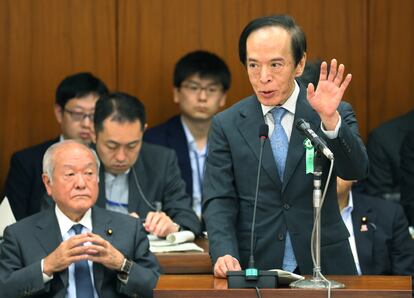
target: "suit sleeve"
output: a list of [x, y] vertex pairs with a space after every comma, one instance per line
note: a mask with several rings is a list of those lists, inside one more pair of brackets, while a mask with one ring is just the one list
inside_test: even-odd
[[412, 131], [407, 134], [402, 144], [401, 151], [401, 203], [403, 207], [409, 221], [410, 225], [414, 225], [414, 131]]
[[133, 260], [134, 262], [129, 275], [127, 283], [125, 284], [119, 280], [117, 281], [119, 293], [135, 297], [136, 293], [140, 297], [153, 297], [153, 290], [156, 286], [160, 272], [160, 268], [157, 260], [153, 254], [149, 250], [149, 243], [146, 234], [138, 223], [136, 226], [136, 236], [134, 240], [135, 247], [134, 251], [134, 255], [126, 256]]
[[[209, 140], [209, 151], [206, 162], [206, 170], [204, 178], [203, 209], [203, 215], [208, 233], [209, 243], [209, 248], [213, 265], [219, 257], [229, 254], [238, 259], [239, 259], [238, 241], [236, 235], [236, 224], [239, 208], [234, 181], [233, 164], [230, 146], [218, 118], [214, 117], [210, 131]], [[220, 192], [220, 196], [216, 195]]]
[[4, 241], [1, 245], [0, 256], [0, 297], [17, 297], [37, 295], [48, 291], [50, 287], [50, 283], [44, 284], [41, 269], [41, 259], [27, 266], [24, 266], [22, 258], [20, 254], [20, 247], [18, 241], [9, 228], [5, 228], [4, 237]]
[[8, 175], [6, 179], [5, 190], [5, 194], [8, 198], [14, 215], [17, 221], [29, 215], [28, 213], [29, 205], [29, 200], [33, 185], [32, 181], [34, 181], [33, 172], [31, 172], [19, 154], [14, 154], [11, 159], [10, 163], [10, 167]]
[[342, 119], [342, 123], [338, 133], [338, 137], [334, 139], [327, 139], [328, 145], [334, 153], [335, 161], [335, 167], [336, 175], [345, 180], [361, 180], [367, 177], [368, 173], [368, 165], [369, 167], [367, 152], [359, 134], [357, 120], [350, 104], [343, 102], [338, 109]]
[[184, 228], [192, 231], [195, 235], [199, 235], [201, 232], [201, 224], [197, 216], [191, 206], [191, 197], [186, 193], [185, 184], [181, 177], [177, 159], [174, 151], [168, 150], [167, 164], [165, 169], [164, 178], [166, 182], [163, 194], [164, 202], [163, 210], [172, 218], [172, 220]]

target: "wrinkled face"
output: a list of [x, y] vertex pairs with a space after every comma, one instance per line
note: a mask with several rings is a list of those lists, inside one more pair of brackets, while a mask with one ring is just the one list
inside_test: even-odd
[[291, 38], [290, 33], [281, 27], [270, 26], [264, 27], [252, 32], [247, 39], [246, 44], [246, 66], [250, 82], [259, 101], [264, 105], [269, 106], [280, 105], [284, 103], [292, 93], [294, 89], [294, 79], [302, 74], [306, 59], [304, 56], [296, 68], [291, 47]]
[[62, 133], [65, 139], [74, 139], [88, 145], [92, 141], [93, 127], [93, 116], [95, 109], [95, 104], [99, 97], [95, 94], [91, 94], [81, 98], [73, 98], [67, 102], [64, 109], [57, 105], [55, 105], [55, 115], [58, 122], [61, 126]]
[[132, 122], [118, 123], [120, 122], [112, 121], [110, 117], [103, 121], [103, 130], [96, 134], [96, 149], [106, 171], [115, 175], [123, 173], [133, 166], [137, 159], [142, 145], [142, 139], [144, 131], [139, 120]]
[[81, 218], [87, 210], [95, 204], [98, 194], [98, 177], [96, 161], [92, 153], [81, 145], [72, 143], [64, 146], [57, 149], [53, 157], [54, 163], [54, 168], [52, 174], [52, 180], [50, 180], [47, 174], [43, 174], [43, 179], [47, 192], [54, 200], [63, 213], [73, 220]]
[[192, 120], [209, 120], [217, 113], [220, 108], [224, 106], [226, 98], [226, 93], [224, 93], [221, 84], [207, 78], [200, 78], [198, 74], [188, 77], [185, 81], [184, 80], [179, 88], [174, 88], [174, 102], [178, 104], [183, 116]]

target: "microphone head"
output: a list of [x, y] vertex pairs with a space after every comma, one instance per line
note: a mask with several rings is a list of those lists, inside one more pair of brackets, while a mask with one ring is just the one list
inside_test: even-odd
[[261, 126], [260, 124], [259, 131], [259, 138], [263, 138], [266, 139], [268, 138], [268, 134], [269, 128], [267, 124], [262, 124]]
[[300, 118], [296, 121], [296, 128], [301, 131], [310, 127], [309, 123], [307, 123], [304, 119]]

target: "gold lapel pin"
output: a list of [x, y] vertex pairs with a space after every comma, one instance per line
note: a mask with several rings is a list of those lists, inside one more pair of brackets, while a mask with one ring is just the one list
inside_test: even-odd
[[108, 236], [111, 236], [113, 234], [113, 230], [112, 229], [108, 229], [106, 232]]

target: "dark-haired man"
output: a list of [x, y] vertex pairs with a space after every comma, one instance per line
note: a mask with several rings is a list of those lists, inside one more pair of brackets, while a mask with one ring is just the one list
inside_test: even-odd
[[186, 190], [192, 197], [192, 208], [201, 219], [201, 201], [205, 159], [207, 154], [207, 138], [212, 118], [225, 104], [227, 92], [230, 86], [231, 78], [230, 72], [226, 64], [221, 58], [214, 54], [206, 51], [198, 50], [187, 54], [180, 59], [175, 66], [173, 79], [174, 87], [174, 102], [178, 104], [181, 112], [161, 125], [148, 129], [144, 135], [144, 141], [165, 146], [175, 150], [180, 168], [182, 177], [186, 183]]
[[83, 72], [74, 74], [64, 78], [58, 86], [56, 91], [55, 106], [54, 110], [57, 121], [60, 125], [61, 129], [61, 134], [59, 137], [14, 153], [10, 162], [10, 167], [5, 186], [5, 193], [10, 203], [14, 216], [18, 220], [40, 211], [43, 204], [46, 191], [41, 179], [42, 169], [42, 159], [45, 152], [51, 145], [62, 140], [69, 139], [74, 139], [86, 144], [90, 144], [93, 131], [93, 119], [95, 104], [100, 95], [108, 92], [106, 85], [101, 80], [90, 73]]
[[143, 143], [142, 139], [146, 126], [146, 118], [144, 105], [136, 98], [124, 93], [111, 93], [100, 98], [96, 104], [94, 123], [96, 138], [96, 149], [103, 165], [100, 175], [100, 190], [97, 204], [102, 207], [138, 217], [144, 222], [146, 231], [160, 237], [182, 230], [191, 230], [197, 236], [200, 232], [200, 222], [191, 207], [191, 200], [185, 190], [185, 183], [181, 178], [176, 156], [172, 150], [156, 145]]
[[[269, 141], [264, 144], [262, 169], [259, 187], [254, 244], [255, 265], [259, 269], [281, 268], [288, 271], [312, 275], [311, 234], [313, 222], [312, 193], [314, 176], [306, 174], [306, 162], [303, 136], [293, 127], [297, 119], [304, 118], [310, 123], [312, 129], [324, 138], [335, 156], [335, 174], [349, 180], [363, 178], [367, 175], [368, 161], [364, 145], [359, 136], [356, 119], [350, 105], [341, 101], [344, 93], [351, 80], [351, 75], [344, 75], [344, 66], [333, 59], [328, 74], [326, 61], [322, 63], [317, 90], [312, 83], [306, 89], [299, 86], [295, 79], [302, 74], [306, 60], [306, 41], [305, 34], [289, 15], [279, 15], [255, 19], [244, 28], [239, 41], [240, 60], [245, 66], [255, 94], [241, 101], [213, 118], [208, 142], [209, 146], [204, 183], [203, 217], [207, 228], [215, 277], [225, 277], [228, 270], [237, 270], [247, 267], [250, 253], [250, 238], [258, 161], [260, 148], [259, 127], [266, 123], [269, 127]], [[348, 240], [349, 234], [340, 216], [336, 194], [335, 177], [329, 185], [322, 212], [321, 266], [323, 272], [329, 274], [355, 274], [356, 270]], [[324, 157], [322, 181], [326, 181], [330, 162]]]

